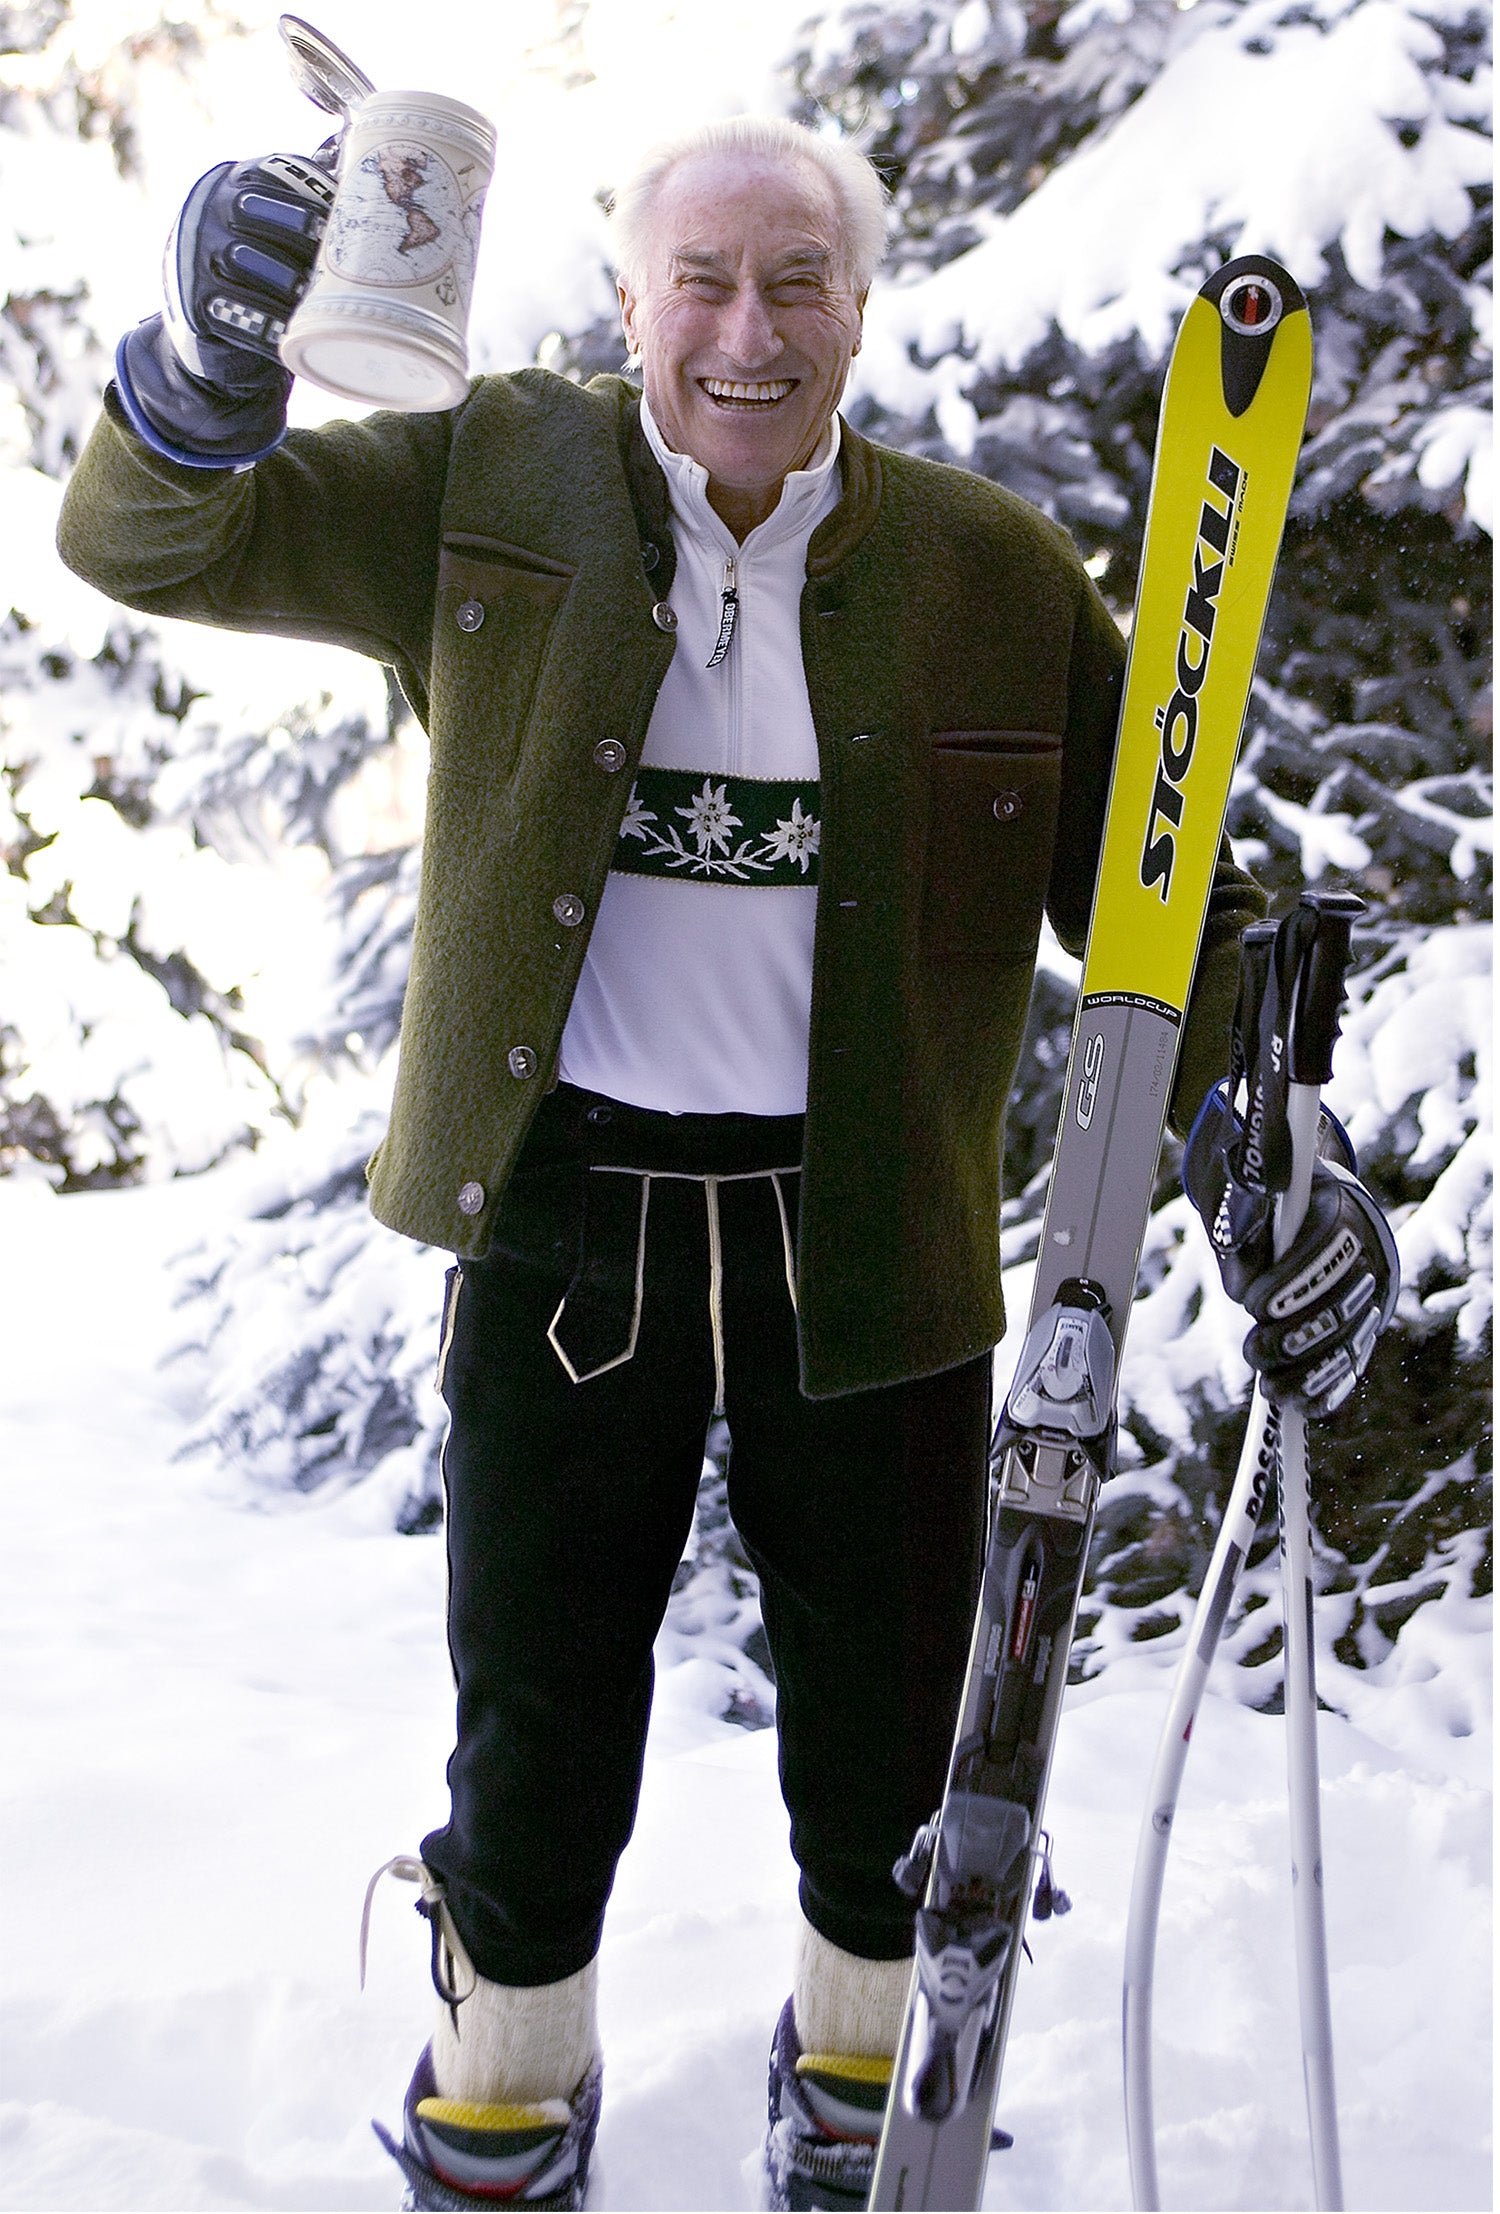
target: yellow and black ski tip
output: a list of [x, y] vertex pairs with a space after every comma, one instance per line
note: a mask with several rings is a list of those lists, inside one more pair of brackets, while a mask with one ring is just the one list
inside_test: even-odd
[[1312, 324], [1303, 292], [1288, 271], [1264, 255], [1246, 255], [1215, 271], [1190, 302], [1177, 336], [1166, 382], [1107, 822], [1083, 978], [1083, 995], [1125, 994], [1183, 1011], [1205, 914], [1241, 730], [1305, 422], [1312, 372]]
[[1220, 372], [1225, 405], [1230, 418], [1239, 419], [1253, 403], [1269, 360], [1271, 338], [1287, 316], [1308, 313], [1306, 299], [1296, 281], [1283, 266], [1266, 256], [1248, 254], [1221, 267], [1200, 290], [1198, 297], [1220, 312]]

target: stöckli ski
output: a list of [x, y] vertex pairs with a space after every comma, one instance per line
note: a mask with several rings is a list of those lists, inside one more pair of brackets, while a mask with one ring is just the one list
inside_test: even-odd
[[1200, 288], [1179, 329], [1165, 389], [1115, 764], [1029, 1326], [992, 1447], [991, 1521], [974, 1637], [943, 1805], [897, 1867], [897, 1880], [918, 1900], [916, 1962], [868, 2204], [875, 2209], [970, 2209], [979, 2207], [1012, 1999], [1035, 1877], [1051, 1893], [1042, 1810], [1097, 1496], [1112, 1467], [1116, 1376], [1149, 1210], [1180, 1038], [1312, 380], [1310, 316], [1294, 279], [1258, 254], [1231, 261]]

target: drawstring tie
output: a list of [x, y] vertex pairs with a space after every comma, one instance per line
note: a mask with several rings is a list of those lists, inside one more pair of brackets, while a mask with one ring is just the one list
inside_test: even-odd
[[720, 1191], [728, 1184], [768, 1182], [773, 1191], [781, 1236], [786, 1282], [794, 1313], [797, 1307], [795, 1255], [791, 1216], [782, 1180], [799, 1174], [797, 1167], [720, 1174], [638, 1169], [596, 1163], [589, 1169], [582, 1254], [574, 1275], [546, 1333], [569, 1379], [579, 1385], [629, 1362], [634, 1356], [642, 1319], [649, 1211], [653, 1185], [669, 1182], [701, 1185], [706, 1202], [709, 1269], [708, 1302], [715, 1375], [714, 1420], [725, 1412], [725, 1355], [723, 1305], [724, 1256], [720, 1216]]
[[438, 1997], [449, 2009], [458, 2035], [458, 2007], [475, 1991], [479, 1978], [454, 1924], [442, 1882], [419, 1857], [396, 1855], [375, 1871], [366, 1888], [361, 1917], [359, 1947], [360, 1989], [365, 1987], [370, 1919], [373, 1897], [380, 1880], [387, 1875], [419, 1886], [420, 1894], [415, 1907], [431, 1927], [431, 1978]]

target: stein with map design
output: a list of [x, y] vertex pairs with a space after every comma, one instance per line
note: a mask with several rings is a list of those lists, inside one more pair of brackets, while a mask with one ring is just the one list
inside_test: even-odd
[[289, 370], [346, 399], [420, 413], [455, 406], [466, 396], [468, 373], [466, 334], [483, 202], [493, 169], [496, 133], [489, 120], [457, 100], [431, 93], [375, 91], [352, 104], [339, 152], [337, 190], [311, 283], [288, 326], [280, 351]]

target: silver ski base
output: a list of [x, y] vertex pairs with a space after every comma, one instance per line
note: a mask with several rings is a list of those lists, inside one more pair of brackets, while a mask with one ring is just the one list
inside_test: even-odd
[[1038, 1254], [1032, 1316], [1056, 1298], [1059, 1281], [1071, 1277], [1092, 1280], [1103, 1290], [1117, 1358], [1123, 1343], [1147, 1216], [1141, 1196], [1152, 1191], [1175, 1067], [1182, 1018], [1176, 1011], [1144, 996], [1098, 993], [1085, 998], [1080, 1008], [1052, 1179]]
[[[991, 1534], [950, 1783], [941, 1813], [919, 1833], [897, 1876], [912, 1896], [921, 1891], [913, 1995], [896, 2061], [869, 2205], [873, 2208], [955, 2209], [978, 2206], [989, 2151], [1001, 2058], [1036, 1873], [1043, 1858], [1041, 1814], [1057, 1719], [1068, 1676], [1071, 1633], [1109, 1436], [1080, 1439], [1066, 1431], [1066, 1402], [1046, 1439], [1002, 1424]], [[1078, 1311], [1057, 1305], [1037, 1321], [1022, 1358], [1037, 1355], [1030, 1372], [1047, 1371], [1049, 1353], [1071, 1339]], [[1098, 1386], [1071, 1361], [1080, 1416]], [[1111, 1363], [1109, 1336], [1100, 1332], [1095, 1351]]]
[[915, 1974], [869, 2201], [871, 2209], [966, 2209], [980, 2204], [1009, 2017], [1042, 1842], [1042, 1812], [1098, 1491], [1111, 1466], [1115, 1370], [1133, 1290], [1144, 1223], [1140, 1194], [1152, 1188], [1181, 1018], [1156, 1001], [1110, 994], [1086, 999], [1080, 1012], [1052, 1186], [1039, 1251], [1031, 1326], [1018, 1360], [994, 1447], [990, 1530], [980, 1604], [944, 1804], [898, 1868], [898, 1881], [920, 1898]]

